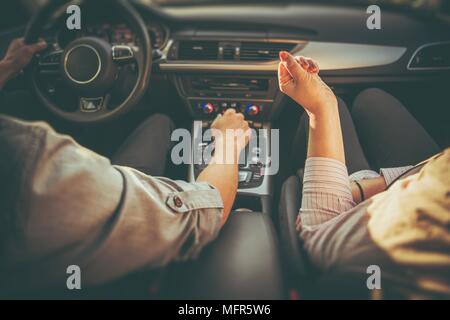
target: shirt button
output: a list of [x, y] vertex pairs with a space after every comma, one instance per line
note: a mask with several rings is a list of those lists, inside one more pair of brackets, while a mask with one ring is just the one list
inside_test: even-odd
[[183, 206], [183, 202], [179, 196], [175, 196], [173, 200], [174, 200], [174, 203], [177, 208], [181, 208]]

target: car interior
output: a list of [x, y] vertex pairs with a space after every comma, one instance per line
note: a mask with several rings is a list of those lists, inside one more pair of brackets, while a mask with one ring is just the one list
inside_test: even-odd
[[[273, 175], [263, 174], [268, 162], [242, 163], [239, 169], [239, 190], [230, 219], [216, 240], [194, 261], [175, 263], [159, 270], [140, 272], [82, 293], [48, 291], [48, 296], [85, 297], [188, 299], [227, 299], [372, 298], [364, 283], [350, 274], [324, 278], [311, 266], [294, 226], [301, 204], [301, 175], [291, 157], [296, 148], [294, 139], [303, 110], [279, 90], [277, 76], [279, 51], [315, 58], [320, 66], [320, 76], [349, 107], [360, 91], [369, 88], [381, 88], [400, 100], [442, 148], [450, 146], [449, 106], [450, 54], [450, 4], [446, 1], [436, 1], [429, 5], [414, 6], [415, 1], [380, 1], [382, 25], [380, 31], [366, 28], [368, 1], [249, 1], [181, 0], [77, 1], [82, 9], [82, 30], [69, 30], [66, 26], [67, 13], [60, 7], [68, 1], [52, 1], [24, 0], [2, 1], [0, 15], [0, 57], [4, 56], [10, 42], [19, 36], [31, 42], [43, 37], [49, 45], [45, 51], [37, 55], [29, 66], [4, 88], [4, 92], [18, 92], [15, 105], [4, 105], [1, 112], [21, 119], [46, 121], [58, 132], [72, 136], [78, 143], [109, 158], [136, 127], [150, 115], [159, 113], [167, 115], [175, 122], [177, 128], [184, 128], [195, 134], [210, 127], [216, 116], [231, 108], [244, 115], [253, 129], [279, 129], [279, 171]], [[95, 47], [101, 56], [112, 52], [113, 60], [105, 59], [105, 66], [99, 79], [87, 87], [74, 79], [63, 79], [73, 74], [84, 78], [84, 70], [77, 65], [64, 64], [67, 72], [61, 72], [62, 56], [80, 44]], [[178, 180], [195, 181], [205, 164], [175, 165], [169, 161], [166, 176]], [[270, 146], [270, 136], [259, 136], [260, 142]], [[333, 290], [341, 285], [345, 277], [347, 291]], [[400, 298], [400, 293], [392, 292], [384, 298]], [[206, 146], [200, 143], [193, 147], [201, 150]], [[247, 147], [246, 153], [259, 152]], [[29, 295], [46, 296], [41, 292]], [[111, 76], [117, 70], [118, 78]]]

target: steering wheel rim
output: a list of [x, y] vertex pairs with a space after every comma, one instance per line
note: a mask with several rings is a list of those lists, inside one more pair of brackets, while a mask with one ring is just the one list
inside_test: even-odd
[[[79, 106], [75, 112], [71, 112], [65, 111], [57, 105], [42, 91], [37, 82], [37, 74], [40, 64], [34, 63], [31, 74], [32, 82], [32, 86], [37, 96], [44, 106], [59, 117], [72, 122], [83, 123], [97, 123], [110, 120], [129, 111], [140, 99], [146, 91], [149, 83], [152, 66], [152, 47], [150, 38], [145, 23], [140, 15], [130, 3], [124, 0], [110, 0], [107, 5], [116, 6], [124, 18], [140, 39], [139, 48], [137, 52], [133, 51], [133, 58], [137, 66], [137, 73], [136, 82], [133, 88], [127, 97], [117, 106], [113, 110], [108, 110], [107, 105], [107, 100], [112, 92], [105, 92], [100, 104], [100, 108], [95, 111], [87, 111], [82, 107], [89, 101], [93, 100], [93, 97], [83, 97], [79, 94]], [[73, 41], [61, 52], [61, 57], [59, 61], [61, 67], [59, 71], [64, 73], [65, 78], [72, 78], [67, 71], [67, 60], [69, 57], [68, 49], [76, 47], [90, 47], [96, 51], [100, 51], [104, 55], [98, 54], [99, 58], [106, 59], [104, 64], [117, 63], [120, 58], [115, 57], [114, 52], [119, 47], [127, 47], [125, 46], [111, 46], [110, 51], [102, 40], [91, 37], [84, 37]], [[67, 0], [53, 0], [43, 7], [32, 19], [28, 25], [24, 36], [25, 42], [29, 44], [37, 41], [42, 33], [45, 25], [55, 11], [69, 1]], [[113, 82], [117, 79], [112, 79], [111, 70], [108, 70], [108, 81]], [[74, 88], [77, 89], [82, 87], [82, 83], [77, 81]], [[99, 59], [99, 69], [103, 66]], [[90, 84], [83, 83], [86, 87]], [[84, 40], [87, 44], [83, 45]]]

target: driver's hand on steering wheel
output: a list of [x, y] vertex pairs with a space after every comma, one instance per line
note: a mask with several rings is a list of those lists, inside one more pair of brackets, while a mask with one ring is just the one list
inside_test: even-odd
[[45, 41], [41, 40], [34, 44], [29, 45], [25, 44], [24, 38], [20, 38], [12, 41], [10, 45], [4, 58], [0, 62], [0, 89], [12, 78], [16, 76], [21, 70], [27, 66], [35, 54], [45, 49], [47, 45]]

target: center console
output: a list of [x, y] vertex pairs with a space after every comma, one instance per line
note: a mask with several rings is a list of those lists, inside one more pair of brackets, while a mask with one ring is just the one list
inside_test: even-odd
[[[190, 74], [173, 76], [173, 78], [180, 96], [183, 100], [186, 108], [194, 120], [192, 128], [193, 149], [200, 155], [211, 144], [202, 139], [204, 132], [209, 129], [214, 119], [220, 114], [231, 108], [244, 115], [254, 133], [252, 141], [242, 154], [239, 169], [239, 182], [238, 195], [235, 207], [248, 209], [259, 212], [269, 211], [272, 188], [272, 175], [268, 174], [268, 166], [270, 166], [271, 160], [268, 150], [271, 150], [271, 121], [279, 111], [282, 97], [279, 93], [277, 78], [261, 75], [229, 75]], [[189, 169], [189, 180], [194, 182], [208, 163], [193, 161]]]
[[175, 77], [175, 82], [180, 95], [183, 99], [189, 112], [195, 119], [208, 120], [213, 120], [217, 115], [226, 111], [227, 109], [232, 108], [244, 114], [247, 120], [254, 122], [256, 127], [261, 127], [263, 122], [268, 122], [274, 115], [278, 109], [277, 107], [278, 103], [281, 98], [278, 92], [278, 86], [277, 79], [273, 77], [261, 76], [235, 76], [191, 75]]
[[[239, 174], [238, 178], [239, 184], [239, 193], [242, 195], [248, 195], [269, 196], [271, 193], [271, 176], [267, 174], [271, 159], [268, 150], [270, 150], [270, 136], [266, 133], [270, 132], [270, 124], [264, 123], [261, 128], [252, 135], [250, 143], [242, 153], [239, 163]], [[204, 154], [206, 148], [210, 147], [210, 143], [206, 142], [202, 139], [205, 130], [209, 129], [211, 121], [198, 120], [193, 123], [193, 146], [195, 149], [193, 154], [201, 155]], [[194, 181], [205, 168], [208, 164], [202, 158], [199, 162], [194, 159], [193, 163], [190, 167], [190, 180]], [[255, 130], [254, 124], [249, 125]]]
[[184, 77], [181, 79], [183, 88], [187, 94], [187, 101], [195, 118], [208, 119], [215, 118], [216, 114], [223, 113], [227, 108], [232, 108], [245, 114], [248, 119], [259, 121], [266, 119], [270, 112], [273, 102], [273, 91], [272, 79], [267, 78], [249, 77], [238, 78], [216, 77]]

